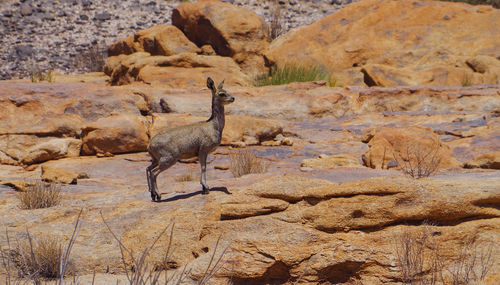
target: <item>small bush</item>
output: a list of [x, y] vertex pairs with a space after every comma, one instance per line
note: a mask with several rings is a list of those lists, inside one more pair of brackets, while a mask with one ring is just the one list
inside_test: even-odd
[[[259, 76], [255, 80], [255, 86], [278, 85], [287, 84], [293, 82], [305, 82], [323, 80], [329, 81], [331, 74], [324, 67], [320, 65], [306, 64], [286, 64], [280, 67], [276, 67], [271, 68], [270, 72]], [[328, 83], [331, 85], [331, 82]]]
[[46, 208], [58, 205], [61, 200], [61, 194], [60, 185], [51, 183], [45, 183], [41, 181], [37, 181], [33, 186], [28, 187], [27, 191], [19, 193], [18, 198], [21, 203], [21, 208], [26, 209], [33, 209]]
[[96, 43], [95, 44], [91, 44], [89, 48], [76, 55], [74, 60], [77, 70], [83, 72], [102, 72], [107, 58], [107, 48], [104, 44]]
[[41, 71], [40, 67], [37, 64], [36, 70], [34, 67], [32, 70], [30, 76], [31, 82], [36, 83], [43, 81], [44, 81], [51, 82], [49, 83], [55, 82], [55, 78], [53, 70], [51, 70], [51, 69], [45, 72]]
[[420, 179], [418, 178], [428, 177], [436, 172], [439, 168], [441, 161], [439, 154], [440, 145], [436, 142], [435, 144], [431, 146], [420, 144], [415, 144], [407, 146], [406, 151], [402, 153], [399, 159], [395, 157], [396, 160], [400, 166], [402, 171], [407, 175], [413, 178]]
[[20, 242], [15, 250], [14, 257], [15, 262], [23, 276], [31, 276], [35, 275], [48, 278], [56, 278], [60, 277], [59, 274], [60, 262], [62, 254], [62, 248], [61, 243], [57, 238], [50, 236], [43, 236], [34, 241], [28, 233], [27, 241]]
[[494, 258], [496, 255], [494, 244], [493, 242], [480, 242], [477, 238], [476, 234], [465, 239], [460, 245], [457, 253], [449, 269], [447, 269], [450, 276], [451, 282], [452, 285], [457, 285], [474, 284], [475, 282], [484, 280], [484, 279], [494, 263]]
[[394, 236], [394, 245], [397, 264], [399, 268], [402, 280], [404, 284], [436, 284], [437, 280], [442, 280], [442, 260], [439, 251], [439, 243], [432, 237], [432, 233], [429, 225], [425, 224], [417, 230], [411, 231], [407, 228], [400, 233]]
[[261, 159], [251, 151], [240, 151], [242, 152], [237, 152], [229, 154], [230, 162], [230, 169], [234, 177], [240, 177], [247, 174], [256, 173], [263, 173], [267, 171], [269, 164]]
[[282, 14], [282, 9], [278, 1], [274, 0], [271, 12], [270, 33], [270, 35], [272, 39], [276, 39], [278, 37], [284, 32]]
[[[25, 237], [21, 240], [17, 240], [17, 246], [12, 249], [7, 229], [6, 232], [7, 248], [0, 248], [0, 259], [7, 276], [6, 279], [6, 284], [13, 284], [14, 275], [12, 271], [11, 265], [15, 265], [19, 271], [18, 275], [25, 280], [24, 284], [31, 283], [27, 281], [31, 281], [34, 284], [42, 284], [41, 278], [59, 278], [57, 284], [64, 285], [64, 277], [72, 266], [70, 262], [70, 254], [77, 237], [81, 224], [80, 220], [82, 212], [81, 209], [76, 219], [72, 235], [64, 248], [62, 241], [58, 238], [50, 235], [43, 235], [34, 238], [27, 229]], [[77, 284], [75, 277], [72, 284]], [[15, 284], [21, 284], [21, 282], [16, 282]]]
[[409, 227], [393, 237], [397, 265], [400, 273], [400, 277], [404, 284], [421, 284], [425, 285], [442, 284], [462, 285], [471, 284], [475, 284], [480, 281], [484, 280], [490, 270], [494, 264], [494, 258], [497, 253], [493, 242], [489, 241], [479, 241], [477, 233], [466, 237], [450, 255], [448, 249], [445, 249], [439, 236], [434, 235], [430, 225], [424, 224], [411, 232]]

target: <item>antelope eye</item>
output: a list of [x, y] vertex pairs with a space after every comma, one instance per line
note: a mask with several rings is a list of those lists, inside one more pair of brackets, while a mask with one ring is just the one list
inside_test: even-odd
[[229, 94], [223, 92], [218, 95], [222, 97], [227, 97], [228, 95]]

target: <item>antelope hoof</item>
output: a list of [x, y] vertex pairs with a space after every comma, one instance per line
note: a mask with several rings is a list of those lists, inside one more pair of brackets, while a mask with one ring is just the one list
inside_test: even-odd
[[205, 195], [209, 194], [209, 189], [204, 187], [202, 191], [202, 194]]
[[161, 195], [156, 193], [153, 193], [152, 191], [151, 195], [152, 201], [160, 201], [161, 199]]

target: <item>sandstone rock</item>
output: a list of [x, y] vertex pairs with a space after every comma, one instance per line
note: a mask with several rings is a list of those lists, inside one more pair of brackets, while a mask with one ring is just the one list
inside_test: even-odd
[[79, 74], [64, 74], [54, 73], [54, 82], [63, 83], [87, 83], [104, 84], [108, 82], [109, 81], [109, 77], [106, 73], [102, 72], [89, 72], [91, 73]]
[[[244, 141], [246, 136], [246, 142], [264, 142], [265, 140], [274, 139], [278, 134], [282, 133], [283, 129], [282, 125], [279, 121], [270, 119], [264, 119], [240, 115], [228, 115], [226, 118], [226, 125], [224, 129], [221, 144], [226, 145], [230, 144], [232, 142]], [[256, 140], [249, 140], [248, 137], [252, 137]]]
[[38, 163], [50, 160], [58, 159], [66, 157], [76, 157], [80, 155], [80, 151], [82, 146], [82, 141], [78, 139], [68, 138], [54, 138], [45, 142], [38, 144], [31, 148], [27, 150], [21, 159], [21, 163], [29, 165], [29, 164]]
[[109, 56], [115, 56], [123, 54], [127, 55], [137, 52], [147, 52], [153, 55], [158, 55], [167, 56], [187, 52], [191, 52], [198, 53], [200, 50], [195, 44], [188, 40], [184, 34], [177, 28], [171, 25], [157, 25], [144, 30], [138, 31], [135, 35], [131, 35], [126, 38], [118, 40], [110, 46], [108, 52]]
[[[492, 183], [482, 186], [479, 194], [478, 189], [470, 190], [473, 182], [459, 181], [452, 183], [435, 180], [431, 181], [427, 180], [417, 184], [411, 179], [401, 178], [393, 180], [394, 188], [398, 188], [403, 192], [399, 194], [387, 196], [377, 196], [361, 195], [348, 198], [337, 198], [318, 203], [318, 204], [304, 211], [304, 218], [310, 221], [315, 228], [328, 232], [361, 229], [366, 229], [380, 227], [384, 225], [407, 221], [417, 221], [430, 220], [443, 223], [477, 215], [499, 215], [498, 211], [475, 206], [486, 201], [493, 201], [498, 199], [498, 191], [494, 190], [498, 185]], [[358, 182], [355, 187], [370, 188], [378, 187], [380, 178], [373, 178]], [[462, 194], [452, 201], [448, 200], [445, 211], [441, 202], [442, 196], [457, 192]], [[434, 190], [439, 186], [439, 190]]]
[[290, 175], [280, 176], [264, 180], [258, 183], [251, 185], [250, 189], [252, 194], [263, 198], [280, 199], [289, 202], [296, 202], [302, 200], [307, 197], [310, 189], [315, 189], [321, 186], [330, 185], [334, 185], [331, 182], [320, 179], [313, 179]]
[[465, 163], [464, 167], [467, 168], [481, 168], [496, 169], [500, 169], [500, 152], [496, 152], [494, 153], [487, 153], [479, 156], [472, 161]]
[[148, 53], [141, 52], [137, 52], [127, 56], [116, 59], [112, 57], [109, 64], [107, 65], [106, 70], [113, 68], [110, 81], [112, 85], [119, 85], [128, 84], [136, 80], [151, 84], [177, 88], [189, 86], [205, 86], [206, 78], [209, 76], [216, 78], [227, 78], [226, 84], [231, 85], [240, 85], [244, 86], [249, 85], [250, 79], [243, 73], [238, 65], [231, 59], [226, 57], [198, 55], [194, 53], [185, 53], [169, 56], [152, 56]]
[[310, 159], [306, 159], [301, 162], [301, 167], [309, 167], [317, 169], [332, 169], [338, 167], [360, 167], [362, 166], [357, 157], [355, 157], [349, 154], [341, 154], [337, 155], [323, 155], [318, 158]]
[[249, 199], [244, 200], [248, 200], [244, 202], [240, 198], [238, 201], [234, 200], [231, 202], [227, 202], [221, 205], [221, 213], [220, 220], [240, 219], [249, 217], [269, 214], [274, 212], [278, 212], [286, 210], [289, 204], [283, 200], [271, 199], [251, 199], [252, 201], [248, 201]]
[[214, 168], [220, 170], [227, 170], [231, 167], [230, 166], [226, 164], [223, 164], [219, 165], [215, 165]]
[[[488, 27], [500, 25], [500, 13], [498, 9], [481, 9], [470, 5], [445, 2], [414, 2], [409, 0], [393, 2], [372, 0], [353, 3], [338, 11], [306, 27], [291, 31], [275, 40], [265, 53], [268, 60], [278, 65], [282, 65], [288, 62], [305, 62], [322, 65], [336, 73], [345, 81], [359, 84], [359, 73], [345, 74], [355, 68], [362, 68], [364, 74], [363, 83], [369, 86], [424, 85], [468, 85], [482, 83], [490, 83], [497, 84], [499, 74], [498, 65], [500, 35]], [[464, 39], [474, 39], [475, 45], [462, 46]], [[479, 66], [490, 66], [489, 72], [483, 72], [485, 68]]]
[[147, 130], [146, 122], [140, 117], [129, 115], [114, 115], [109, 117], [100, 119], [93, 123], [88, 125], [84, 130], [82, 154], [89, 155], [93, 155], [97, 153], [104, 154], [108, 152], [113, 154], [130, 152], [145, 151], [149, 140]]
[[64, 169], [60, 169], [46, 166], [43, 165], [41, 168], [41, 179], [46, 182], [56, 183], [69, 184], [76, 184], [79, 175], [77, 171], [69, 171]]
[[23, 180], [2, 180], [4, 181], [0, 181], [1, 186], [2, 185], [5, 185], [13, 188], [17, 191], [25, 192], [26, 191], [31, 187], [35, 185], [35, 182]]
[[263, 55], [264, 50], [268, 47], [270, 39], [268, 27], [264, 20], [251, 10], [236, 6], [216, 0], [203, 0], [196, 3], [183, 3], [173, 10], [172, 15], [172, 23], [186, 34], [187, 37], [198, 46], [211, 45], [218, 55], [232, 57], [242, 68], [246, 73], [252, 76], [266, 71]]
[[58, 159], [66, 157], [74, 157], [79, 156], [82, 143], [80, 139], [68, 138], [44, 137], [40, 137], [33, 135], [24, 135], [0, 135], [0, 148], [2, 163], [17, 165], [18, 164], [23, 164], [28, 165], [54, 159]]
[[[431, 129], [417, 126], [403, 128], [391, 127], [385, 127], [376, 132], [369, 142], [370, 149], [363, 158], [365, 165], [372, 168], [381, 169], [386, 169], [389, 162], [395, 160], [399, 162], [400, 167], [406, 166], [412, 168], [424, 168], [428, 165], [436, 164], [440, 167], [459, 167], [460, 165], [456, 159], [452, 157], [450, 148], [442, 142], [439, 138]], [[422, 165], [418, 166], [420, 162]]]
[[0, 133], [25, 133], [39, 134], [45, 136], [52, 134], [58, 136], [73, 136], [80, 135], [82, 121], [93, 121], [116, 112], [140, 115], [147, 107], [143, 97], [135, 93], [135, 89], [115, 88], [96, 84], [76, 83], [41, 83], [35, 84], [26, 82], [6, 81], [0, 81], [0, 89], [4, 90], [0, 97], [0, 103], [5, 111], [0, 114], [0, 120], [6, 123], [6, 130], [2, 124]]
[[[500, 121], [499, 117], [489, 120], [486, 126], [474, 129], [481, 129], [471, 136], [445, 143], [451, 148], [454, 157], [456, 157], [460, 162], [465, 163], [473, 162], [477, 158], [481, 157], [482, 155], [486, 155], [493, 159], [494, 153], [498, 152], [498, 146], [500, 142], [500, 129], [498, 128]], [[480, 163], [478, 159], [477, 163]], [[492, 156], [486, 154], [491, 154]]]

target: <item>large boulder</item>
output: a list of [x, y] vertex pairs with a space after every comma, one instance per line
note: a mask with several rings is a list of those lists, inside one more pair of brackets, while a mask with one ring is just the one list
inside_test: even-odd
[[147, 131], [147, 122], [141, 117], [132, 115], [119, 114], [100, 119], [95, 122], [90, 124], [84, 128], [83, 144], [82, 149], [82, 153], [86, 155], [103, 154], [101, 155], [132, 152], [145, 151], [147, 147], [149, 139]]
[[202, 0], [195, 3], [183, 3], [173, 10], [172, 15], [172, 23], [185, 33], [188, 38], [200, 47], [206, 45], [210, 45], [218, 55], [232, 57], [242, 68], [247, 74], [253, 75], [267, 71], [266, 70], [263, 54], [264, 50], [268, 47], [270, 40], [269, 33], [269, 29], [263, 18], [259, 17], [256, 13], [250, 10], [217, 0]]
[[243, 73], [241, 69], [232, 59], [227, 57], [199, 55], [194, 53], [182, 53], [170, 56], [152, 56], [148, 53], [144, 52], [137, 52], [127, 56], [110, 57], [104, 69], [111, 75], [110, 81], [112, 85], [119, 85], [128, 84], [134, 81], [142, 81], [149, 84], [158, 85], [174, 88], [181, 88], [189, 86], [204, 86], [207, 77], [222, 78], [227, 78], [226, 83], [229, 85], [249, 85], [251, 82], [249, 77]]
[[[419, 85], [467, 85], [479, 83], [498, 83], [500, 59], [500, 34], [497, 27], [500, 27], [500, 10], [485, 6], [472, 6], [467, 4], [436, 1], [414, 1], [410, 0], [396, 1], [368, 0], [353, 3], [327, 17], [303, 28], [289, 32], [273, 42], [265, 53], [268, 60], [272, 63], [282, 65], [288, 62], [306, 62], [322, 65], [340, 75], [337, 84], [344, 85], [359, 84], [359, 77], [363, 78], [364, 84], [372, 86]], [[474, 43], [464, 45], [464, 41]]]
[[168, 56], [185, 52], [199, 52], [200, 50], [195, 44], [188, 40], [184, 34], [177, 27], [170, 25], [157, 25], [144, 30], [140, 30], [135, 34], [129, 36], [123, 39], [119, 39], [109, 47], [108, 54], [110, 56], [116, 56], [122, 54], [128, 55], [137, 52], [147, 52], [153, 55], [159, 55]]
[[444, 168], [459, 167], [461, 164], [453, 157], [450, 148], [442, 142], [440, 138], [429, 128], [418, 126], [412, 126], [408, 127], [384, 127], [377, 131], [369, 141], [370, 148], [363, 157], [364, 162], [366, 166], [377, 169], [386, 169], [392, 166], [398, 165], [403, 168], [417, 168], [440, 167]]

